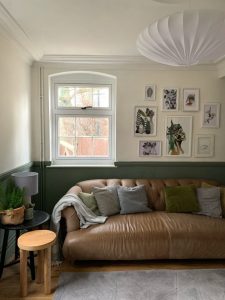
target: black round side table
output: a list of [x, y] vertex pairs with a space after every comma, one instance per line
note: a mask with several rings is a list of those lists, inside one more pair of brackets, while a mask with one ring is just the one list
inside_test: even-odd
[[[39, 210], [34, 210], [34, 216], [32, 220], [25, 220], [22, 224], [16, 225], [4, 225], [0, 223], [0, 229], [4, 229], [4, 236], [2, 246], [1, 256], [0, 267], [0, 278], [2, 277], [3, 269], [3, 268], [14, 264], [18, 262], [19, 252], [17, 244], [17, 240], [20, 235], [20, 231], [29, 231], [35, 228], [41, 229], [43, 224], [47, 223], [50, 219], [50, 215], [46, 212]], [[16, 231], [15, 242], [15, 260], [6, 265], [5, 264], [5, 257], [7, 248], [9, 232], [10, 230], [14, 230]], [[31, 251], [29, 256], [30, 260], [30, 263], [31, 275], [33, 281], [35, 278], [34, 257], [33, 251], [32, 253]]]

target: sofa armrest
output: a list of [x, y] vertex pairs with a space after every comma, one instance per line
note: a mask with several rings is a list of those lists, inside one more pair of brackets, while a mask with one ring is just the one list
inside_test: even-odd
[[[78, 217], [75, 209], [71, 206], [67, 207], [62, 211], [62, 217], [64, 220], [65, 221], [61, 223], [63, 224], [64, 223], [65, 225], [64, 232], [69, 232], [80, 229], [80, 221]], [[77, 195], [82, 191], [80, 187], [76, 186], [74, 186], [66, 193], [68, 194], [72, 193]]]
[[75, 207], [69, 207], [65, 208], [62, 212], [62, 218], [64, 218], [65, 222], [65, 226], [66, 226], [65, 230], [67, 233], [72, 231], [80, 229], [80, 222], [76, 212], [74, 208]]

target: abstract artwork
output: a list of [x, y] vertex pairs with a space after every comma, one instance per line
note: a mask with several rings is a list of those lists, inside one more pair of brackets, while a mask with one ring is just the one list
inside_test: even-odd
[[218, 103], [204, 103], [203, 110], [202, 127], [213, 128], [217, 128], [219, 127], [220, 109], [220, 104]]
[[162, 111], [178, 111], [178, 94], [179, 90], [176, 88], [165, 88], [163, 89], [162, 104]]
[[183, 111], [198, 111], [199, 109], [199, 89], [184, 89], [183, 92]]

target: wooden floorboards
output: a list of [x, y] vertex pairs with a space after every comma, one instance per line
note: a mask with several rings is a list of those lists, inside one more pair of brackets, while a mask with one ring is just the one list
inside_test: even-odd
[[23, 300], [52, 300], [54, 292], [57, 287], [58, 282], [58, 278], [61, 272], [91, 272], [105, 271], [103, 272], [111, 271], [134, 270], [161, 269], [178, 269], [211, 268], [225, 268], [225, 260], [219, 261], [220, 260], [208, 261], [192, 261], [189, 260], [185, 261], [155, 261], [123, 262], [125, 261], [117, 262], [81, 262], [77, 264], [73, 265], [65, 262], [60, 265], [52, 267], [52, 291], [50, 295], [44, 295], [43, 290], [44, 288], [42, 284], [38, 284], [30, 279], [29, 269], [28, 272], [29, 276], [28, 289], [28, 296], [24, 298], [20, 298], [19, 285], [19, 264], [8, 267], [4, 269], [2, 277], [0, 281], [0, 299]]

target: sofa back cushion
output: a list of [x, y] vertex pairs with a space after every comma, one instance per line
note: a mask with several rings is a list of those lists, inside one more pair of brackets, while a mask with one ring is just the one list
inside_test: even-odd
[[[118, 185], [128, 187], [134, 187], [140, 185], [145, 185], [146, 195], [147, 193], [148, 205], [149, 207], [155, 210], [164, 211], [166, 207], [165, 204], [165, 197], [164, 188], [167, 186], [172, 186], [193, 185], [196, 187], [201, 187], [202, 181], [212, 185], [219, 185], [216, 181], [211, 180], [199, 179], [96, 179], [94, 180], [87, 180], [77, 183], [76, 186], [78, 186], [80, 190], [87, 193], [91, 193], [94, 187], [103, 188], [109, 186], [116, 186]], [[70, 192], [72, 192], [74, 188], [70, 188]]]
[[165, 192], [166, 210], [167, 212], [178, 213], [187, 213], [198, 212], [199, 210], [199, 205], [195, 188], [191, 185], [187, 186], [181, 186], [169, 187], [165, 187]]
[[197, 189], [198, 199], [200, 207], [200, 210], [198, 214], [207, 215], [207, 216], [221, 218], [222, 216], [222, 212], [220, 200], [220, 188], [218, 187], [202, 187]]
[[95, 198], [101, 215], [104, 216], [109, 216], [117, 214], [120, 212], [120, 208], [118, 196], [117, 191], [117, 187], [115, 186], [107, 186], [105, 187], [98, 188], [100, 187], [94, 187], [93, 190], [93, 194]]
[[121, 209], [120, 214], [126, 214], [144, 212], [148, 212], [152, 210], [148, 207], [148, 201], [144, 185], [138, 185], [140, 186], [130, 187], [118, 186], [117, 188], [120, 205]]

